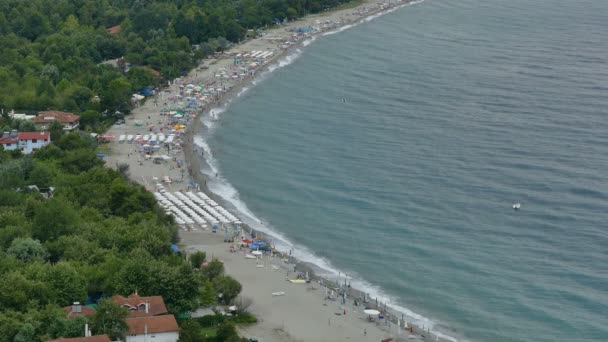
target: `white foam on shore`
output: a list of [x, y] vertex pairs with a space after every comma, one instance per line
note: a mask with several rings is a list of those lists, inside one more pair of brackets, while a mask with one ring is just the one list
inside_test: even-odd
[[[291, 251], [293, 256], [299, 260], [310, 264], [317, 268], [316, 273], [321, 277], [343, 283], [345, 273], [332, 265], [330, 261], [316, 255], [306, 247], [295, 244], [282, 234], [278, 232], [267, 222], [252, 212], [244, 201], [240, 199], [239, 193], [221, 174], [220, 168], [207, 142], [200, 136], [195, 136], [193, 140], [194, 144], [203, 150], [207, 168], [200, 170], [208, 177], [207, 186], [210, 191], [222, 198], [228, 209], [233, 209], [238, 212], [237, 216], [245, 223], [268, 240], [272, 240], [276, 248], [285, 252]], [[393, 310], [404, 315], [406, 321], [421, 328], [430, 329], [432, 333], [446, 340], [456, 342], [454, 338], [432, 330], [436, 323], [430, 319], [398, 304], [397, 300], [383, 292], [380, 287], [366, 281], [353, 272], [347, 272], [353, 278], [349, 280], [352, 287], [368, 294], [371, 301], [377, 300]]]
[[[273, 240], [277, 249], [284, 251], [292, 251], [292, 255], [301, 261], [311, 264], [319, 269], [318, 274], [323, 277], [332, 280], [337, 280], [341, 278], [343, 283], [345, 273], [333, 266], [330, 261], [317, 255], [305, 247], [294, 244], [283, 235], [277, 232], [271, 225], [255, 215], [241, 199], [238, 192], [221, 174], [220, 168], [206, 140], [202, 136], [198, 135], [193, 138], [194, 144], [203, 150], [206, 166], [200, 170], [207, 176], [207, 188], [212, 192], [222, 198], [228, 206], [236, 210], [240, 219], [250, 227], [263, 234], [266, 239]], [[432, 334], [444, 340], [458, 342], [455, 338], [433, 330], [436, 322], [396, 303], [399, 302], [383, 292], [380, 287], [373, 285], [357, 276], [356, 273], [348, 273], [353, 276], [350, 280], [351, 286], [368, 294], [371, 300], [377, 299], [379, 303], [384, 303], [393, 310], [404, 315], [406, 321], [416, 326], [430, 329]], [[251, 82], [253, 87], [265, 80], [273, 72], [292, 63], [302, 55], [302, 49], [295, 48], [287, 55], [270, 65]], [[335, 30], [322, 33], [322, 37], [345, 31], [353, 27], [404, 7], [420, 3], [425, 0], [419, 0], [394, 7], [363, 19], [355, 23], [343, 26]], [[213, 108], [209, 111], [208, 120], [201, 119], [208, 130], [206, 136], [212, 135], [217, 121], [234, 99], [230, 98], [222, 106]], [[316, 40], [318, 36], [314, 36], [302, 42], [301, 46], [307, 47]], [[234, 98], [238, 98], [247, 92], [251, 87], [243, 87]]]
[[291, 53], [280, 59], [279, 60], [279, 61], [268, 66], [267, 70], [262, 73], [262, 75], [265, 75], [273, 72], [278, 69], [286, 66], [292, 63], [298, 58], [302, 55], [302, 50], [298, 48], [295, 48]]
[[315, 41], [317, 37], [316, 36], [312, 36], [312, 37], [302, 42], [302, 46], [306, 47], [307, 46], [308, 46], [313, 42]]

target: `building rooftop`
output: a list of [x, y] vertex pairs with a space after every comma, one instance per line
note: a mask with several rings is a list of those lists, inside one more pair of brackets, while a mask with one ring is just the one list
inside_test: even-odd
[[127, 318], [126, 322], [128, 326], [128, 335], [135, 335], [147, 333], [178, 332], [179, 328], [174, 316], [175, 315], [162, 315], [159, 316], [135, 317]]
[[46, 140], [50, 138], [50, 132], [19, 132], [18, 135], [18, 139], [21, 140], [28, 140], [39, 139]]
[[110, 338], [106, 335], [105, 334], [103, 335], [98, 335], [86, 337], [66, 338], [61, 337], [57, 339], [47, 341], [50, 342], [111, 342]]
[[38, 116], [31, 121], [38, 123], [47, 123], [51, 122], [55, 120], [59, 121], [62, 123], [70, 123], [77, 122], [80, 117], [72, 113], [65, 112], [59, 111], [42, 111], [38, 112]]
[[122, 26], [119, 24], [106, 29], [106, 33], [107, 32], [111, 34], [117, 34], [122, 30]]
[[112, 297], [113, 301], [118, 304], [129, 309], [129, 317], [148, 316], [160, 315], [168, 312], [162, 296], [150, 296], [146, 297], [140, 296], [135, 292], [127, 297], [116, 295]]
[[85, 305], [82, 305], [78, 303], [74, 303], [74, 304], [63, 308], [66, 313], [67, 318], [73, 318], [77, 316], [88, 316], [92, 315], [96, 313], [96, 310]]

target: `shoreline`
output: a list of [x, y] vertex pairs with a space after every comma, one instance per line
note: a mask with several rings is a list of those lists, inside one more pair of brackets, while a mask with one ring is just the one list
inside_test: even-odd
[[[271, 68], [298, 49], [307, 46], [310, 41], [332, 32], [338, 32], [358, 24], [416, 2], [417, 1], [378, 2], [372, 10], [368, 7], [375, 3], [364, 1], [356, 7], [335, 11], [331, 11], [305, 17], [293, 22], [288, 27], [317, 23], [322, 19], [331, 20], [333, 24], [310, 35], [299, 36], [295, 43], [291, 44], [286, 48], [281, 49], [250, 77], [245, 78], [233, 84], [213, 103], [199, 110], [199, 114], [191, 117], [182, 139], [181, 150], [176, 152], [174, 161], [182, 160], [188, 170], [189, 177], [200, 185], [200, 189], [210, 197], [223, 205], [227, 204], [223, 198], [210, 190], [206, 183], [207, 179], [200, 170], [200, 165], [208, 162], [198, 153], [199, 148], [194, 144], [194, 137], [201, 133], [204, 125], [202, 119], [209, 119], [209, 112], [215, 109], [224, 108], [237, 97], [244, 88], [250, 86]], [[257, 299], [264, 287], [250, 291], [254, 284], [261, 282], [256, 277], [257, 271], [252, 274], [247, 270], [246, 263], [242, 258], [234, 258], [232, 253], [226, 255], [228, 245], [219, 239], [222, 234], [208, 234], [209, 232], [188, 232], [180, 230], [181, 243], [189, 250], [204, 250], [224, 261], [227, 273], [233, 276], [243, 284], [243, 294], [251, 294]], [[252, 312], [261, 318], [259, 323], [242, 331], [246, 333], [265, 336], [264, 341], [291, 341], [302, 340], [307, 341], [326, 340], [306, 331], [315, 328], [320, 322], [310, 322], [309, 326], [299, 318], [287, 323], [283, 321], [282, 326], [278, 329], [275, 322], [268, 322], [267, 317], [274, 315], [259, 303], [253, 303]], [[338, 306], [344, 313], [343, 317], [356, 318], [354, 323], [343, 319], [341, 323], [349, 336], [336, 334], [335, 328], [331, 328], [331, 311], [327, 321], [329, 330], [322, 333], [330, 340], [348, 339], [357, 335], [361, 339], [361, 329], [357, 328], [365, 317], [361, 317], [362, 307], [346, 304], [354, 299], [363, 299], [364, 293], [348, 286], [332, 285], [330, 280], [314, 276], [314, 269], [319, 266], [305, 262], [298, 262], [297, 269], [301, 272], [309, 272], [314, 280], [321, 288], [321, 283], [338, 291], [347, 292], [348, 298], [344, 303]], [[288, 28], [282, 26], [267, 31], [266, 35], [278, 34], [279, 38], [268, 38], [264, 37], [252, 39], [235, 46], [210, 63], [206, 73], [197, 68], [191, 71], [186, 77], [171, 85], [167, 90], [179, 92], [178, 86], [189, 82], [194, 83], [211, 79], [213, 74], [230, 63], [235, 53], [257, 43], [264, 47], [274, 44], [270, 39], [281, 39], [279, 33], [283, 33], [283, 39], [292, 35], [282, 32]], [[389, 312], [392, 323], [387, 323], [383, 326], [369, 326], [364, 322], [364, 340], [390, 337], [400, 339], [410, 335], [404, 329], [403, 322], [400, 329], [395, 325], [401, 314], [384, 304], [384, 309]], [[136, 167], [131, 169], [131, 179], [143, 184], [151, 191], [147, 178], [158, 181], [161, 175], [154, 176], [148, 167]], [[141, 118], [147, 116], [151, 121], [152, 111], [160, 111], [151, 107], [151, 101], [147, 101], [140, 108], [136, 108], [129, 119]], [[319, 299], [311, 290], [297, 296], [299, 306], [304, 306], [313, 298]], [[175, 174], [170, 178], [175, 179], [180, 176], [176, 168], [181, 168], [182, 180], [185, 167], [175, 168], [159, 165], [164, 174]], [[126, 160], [111, 153], [108, 162], [134, 164], [129, 152]], [[434, 341], [452, 341], [442, 336], [436, 336], [431, 333], [423, 340]], [[185, 184], [172, 183], [170, 191], [186, 191]], [[272, 282], [265, 285], [277, 287], [277, 281], [286, 283], [282, 276], [273, 276]], [[287, 270], [287, 277], [293, 264], [280, 262], [281, 272]], [[319, 308], [315, 306], [303, 311], [308, 313], [308, 317], [316, 315]], [[128, 144], [112, 142], [110, 147], [123, 147]], [[413, 326], [416, 333], [424, 332], [423, 327]], [[129, 133], [118, 131], [113, 126], [109, 133]], [[354, 19], [344, 20], [342, 16], [355, 15]], [[321, 295], [323, 306], [331, 308]], [[250, 234], [252, 228], [242, 225]], [[374, 306], [371, 297], [368, 306]], [[301, 325], [307, 325], [308, 329], [301, 329]], [[218, 240], [209, 245], [208, 240]], [[291, 288], [288, 293], [299, 290]], [[290, 311], [287, 307], [281, 311]], [[283, 312], [282, 317], [287, 313]]]

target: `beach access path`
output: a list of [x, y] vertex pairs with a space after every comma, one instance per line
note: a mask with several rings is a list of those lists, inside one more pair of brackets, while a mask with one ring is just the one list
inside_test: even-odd
[[[116, 137], [108, 144], [105, 158], [107, 167], [117, 168], [121, 164], [129, 165], [128, 174], [131, 179], [142, 184], [150, 191], [155, 191], [155, 185], [167, 177], [173, 181], [163, 184], [168, 192], [187, 190], [190, 183], [199, 183], [202, 191], [207, 192], [204, 180], [198, 169], [200, 157], [193, 146], [193, 135], [200, 132], [201, 120], [214, 120], [207, 115], [210, 108], [219, 107], [256, 76], [235, 79], [218, 79], [217, 74], [233, 67], [235, 55], [255, 51], [273, 51], [274, 53], [254, 74], [259, 74], [266, 67], [284, 56], [311, 36], [357, 22], [368, 16], [407, 3], [399, 1], [383, 2], [363, 1], [358, 6], [309, 16], [267, 31], [261, 37], [249, 40], [235, 46], [217, 57], [203, 61], [204, 68], [197, 67], [185, 77], [174, 81], [163, 90], [136, 108], [126, 117], [125, 124], [113, 126], [107, 133]], [[322, 287], [312, 291], [307, 284], [294, 284], [286, 282], [286, 270], [274, 270], [268, 265], [263, 268], [256, 267], [256, 261], [244, 258], [241, 253], [229, 253], [229, 245], [223, 241], [222, 237], [205, 230], [188, 231], [180, 230], [181, 243], [189, 250], [205, 250], [208, 256], [216, 257], [224, 262], [227, 273], [242, 283], [244, 296], [254, 300], [250, 310], [259, 319], [259, 323], [240, 330], [243, 336], [257, 336], [262, 341], [379, 341], [388, 337], [405, 338], [407, 333], [398, 334], [396, 327], [388, 329], [367, 321], [361, 307], [354, 307], [350, 299], [343, 306], [335, 301], [325, 301], [325, 292]], [[168, 160], [157, 164], [151, 159], [145, 159], [141, 144], [135, 143], [119, 142], [117, 136], [150, 134], [161, 126], [167, 127], [167, 115], [161, 115], [161, 110], [168, 109], [177, 104], [175, 98], [180, 92], [180, 85], [211, 83], [226, 89], [200, 110], [201, 114], [192, 118], [187, 124], [186, 133], [180, 137], [181, 146], [159, 152], [170, 156]], [[311, 34], [295, 35], [291, 30], [298, 27], [313, 27], [317, 30]], [[285, 296], [272, 296], [272, 292], [285, 292]]]

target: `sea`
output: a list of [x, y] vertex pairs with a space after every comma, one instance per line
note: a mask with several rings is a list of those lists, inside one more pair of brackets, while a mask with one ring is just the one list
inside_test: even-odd
[[307, 41], [261, 74], [229, 104], [202, 118], [206, 127], [194, 140], [207, 157], [201, 171], [209, 177], [208, 187], [258, 231], [303, 260], [314, 263], [325, 276], [350, 283], [406, 315], [407, 319], [454, 341], [608, 341], [608, 0], [426, 0]]

